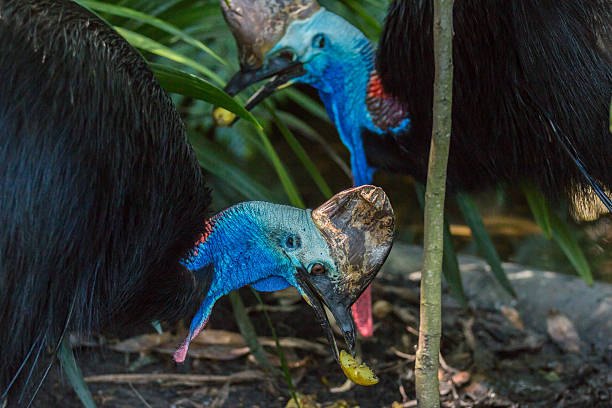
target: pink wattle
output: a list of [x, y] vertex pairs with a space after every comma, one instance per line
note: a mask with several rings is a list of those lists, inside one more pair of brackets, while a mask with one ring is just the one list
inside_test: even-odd
[[181, 345], [175, 352], [173, 356], [175, 362], [180, 363], [184, 362], [187, 355], [188, 350], [191, 340], [197, 336], [206, 325], [208, 321], [208, 319], [202, 323], [194, 332], [189, 334], [184, 340]]
[[189, 345], [188, 338], [186, 338], [181, 345], [175, 352], [173, 356], [175, 362], [180, 363], [184, 362], [184, 361], [186, 357]]
[[365, 337], [371, 337], [373, 334], [372, 302], [371, 293], [371, 286], [368, 286], [362, 294], [352, 306], [351, 309], [356, 326], [360, 334]]

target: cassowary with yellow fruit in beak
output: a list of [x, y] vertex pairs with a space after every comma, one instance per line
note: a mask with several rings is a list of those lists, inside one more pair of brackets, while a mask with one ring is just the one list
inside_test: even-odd
[[[455, 0], [454, 4], [452, 137], [448, 167], [448, 188], [449, 192], [482, 190], [498, 184], [531, 183], [553, 200], [564, 196], [572, 199], [578, 216], [593, 217], [612, 210], [612, 136], [609, 131], [608, 115], [612, 94], [612, 2], [595, 0], [511, 1]], [[342, 18], [319, 6], [316, 0], [220, 0], [221, 8], [238, 44], [241, 69], [228, 83], [227, 92], [233, 94], [258, 81], [271, 78], [250, 100], [248, 106], [252, 107], [280, 86], [290, 81], [309, 84], [316, 89], [350, 154], [354, 185], [370, 184], [377, 169], [408, 174], [423, 183], [426, 179], [431, 133], [434, 68], [432, 30], [432, 2], [423, 0], [396, 0], [391, 3], [377, 50], [361, 32]], [[361, 332], [366, 335], [372, 332], [369, 302], [366, 298], [361, 309], [355, 305], [353, 312]]]
[[189, 343], [205, 325], [218, 298], [248, 284], [261, 291], [272, 291], [294, 286], [313, 308], [327, 332], [334, 357], [341, 358], [324, 309], [329, 309], [342, 331], [350, 352], [354, 352], [355, 329], [348, 309], [378, 271], [391, 248], [395, 216], [383, 190], [369, 185], [340, 193], [313, 211], [262, 202], [243, 202], [210, 217], [210, 193], [176, 109], [139, 53], [97, 16], [70, 0], [0, 0], [0, 191], [0, 212], [3, 220], [0, 241], [0, 406], [26, 404], [32, 401], [48, 370], [40, 369], [48, 348], [57, 351], [60, 343], [72, 330], [84, 333], [125, 325], [184, 317], [192, 318], [189, 334], [174, 356], [180, 362], [187, 356]]

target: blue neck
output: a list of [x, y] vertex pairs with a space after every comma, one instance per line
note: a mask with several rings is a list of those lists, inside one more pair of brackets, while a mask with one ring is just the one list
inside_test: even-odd
[[267, 233], [262, 226], [266, 222], [261, 220], [264, 215], [256, 202], [249, 202], [236, 205], [219, 214], [209, 221], [212, 230], [204, 242], [197, 245], [194, 249], [194, 255], [184, 262], [187, 268], [194, 271], [206, 268], [205, 273], [213, 273], [212, 282], [205, 299], [191, 325], [190, 329], [192, 333], [198, 331], [207, 321], [215, 302], [221, 297], [232, 291], [248, 285], [253, 285], [257, 290], [270, 291], [284, 289], [291, 284], [295, 285], [294, 278], [287, 273], [291, 270], [290, 263], [270, 250], [265, 239]]
[[214, 277], [207, 298], [218, 298], [234, 290], [272, 276], [277, 276], [287, 278], [288, 262], [276, 253], [271, 251], [265, 239], [267, 232], [263, 229], [266, 222], [262, 220], [263, 213], [257, 202], [249, 202], [236, 205], [219, 214], [210, 221], [213, 225], [212, 231], [205, 241], [195, 248], [196, 255], [184, 263], [189, 270], [197, 270], [209, 265], [213, 265]]
[[338, 130], [340, 138], [351, 153], [351, 163], [354, 185], [372, 184], [373, 174], [376, 169], [368, 164], [362, 138], [362, 132], [367, 129], [372, 132], [380, 134], [390, 133], [395, 134], [405, 131], [408, 127], [410, 121], [407, 117], [394, 128], [383, 130], [375, 124], [366, 104], [366, 100], [371, 76], [374, 71], [375, 55], [374, 47], [362, 33], [358, 32], [357, 36], [350, 40], [350, 45], [345, 45], [342, 56], [335, 58], [328, 56], [316, 58], [327, 58], [328, 62], [322, 72], [320, 64], [305, 62], [305, 68], [307, 73], [295, 81], [306, 83], [317, 89], [328, 114]]
[[341, 66], [335, 65], [331, 66], [322, 75], [323, 80], [311, 81], [307, 74], [302, 80], [317, 89], [330, 118], [337, 128], [340, 138], [351, 154], [351, 164], [354, 185], [371, 184], [375, 168], [368, 166], [362, 141], [361, 134], [363, 127], [374, 127], [365, 103], [368, 81], [374, 66], [374, 50], [368, 39], [364, 38], [357, 42], [353, 53], [354, 58]]

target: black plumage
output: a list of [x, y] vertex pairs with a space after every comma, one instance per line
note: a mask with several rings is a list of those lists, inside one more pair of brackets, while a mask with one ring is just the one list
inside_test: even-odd
[[[612, 92], [612, 2], [605, 0], [519, 0], [513, 1], [455, 0], [454, 5], [454, 38], [453, 48], [454, 70], [452, 136], [448, 173], [449, 186], [453, 189], [476, 190], [499, 182], [514, 183], [521, 180], [529, 180], [552, 197], [563, 195], [593, 200], [593, 189], [612, 189], [612, 136], [608, 129], [608, 115]], [[376, 67], [386, 91], [404, 105], [411, 120], [411, 130], [398, 136], [382, 138], [374, 134], [364, 135], [368, 159], [378, 167], [407, 172], [423, 180], [426, 172], [431, 131], [434, 70], [432, 28], [432, 2], [423, 0], [395, 0], [390, 6], [377, 52]], [[600, 198], [607, 199], [600, 190]]]
[[176, 318], [197, 307], [205, 291], [179, 262], [193, 246], [201, 234], [210, 199], [201, 170], [189, 144], [180, 117], [141, 56], [107, 25], [71, 0], [0, 0], [0, 212], [2, 219], [0, 238], [0, 404], [9, 388], [9, 403], [16, 403], [24, 381], [30, 380], [30, 393], [42, 378], [38, 369], [30, 379], [30, 371], [46, 353], [45, 346], [55, 346], [59, 338], [69, 330], [85, 331], [114, 325]]

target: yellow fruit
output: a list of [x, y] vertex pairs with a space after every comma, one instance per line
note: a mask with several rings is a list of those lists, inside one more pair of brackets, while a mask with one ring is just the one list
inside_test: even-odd
[[215, 122], [217, 126], [230, 126], [236, 118], [235, 114], [221, 107], [216, 107], [213, 112], [213, 117]]
[[340, 363], [343, 371], [350, 380], [357, 384], [367, 386], [377, 384], [379, 380], [370, 368], [364, 363], [358, 364], [352, 356], [344, 350], [341, 350], [340, 355]]

